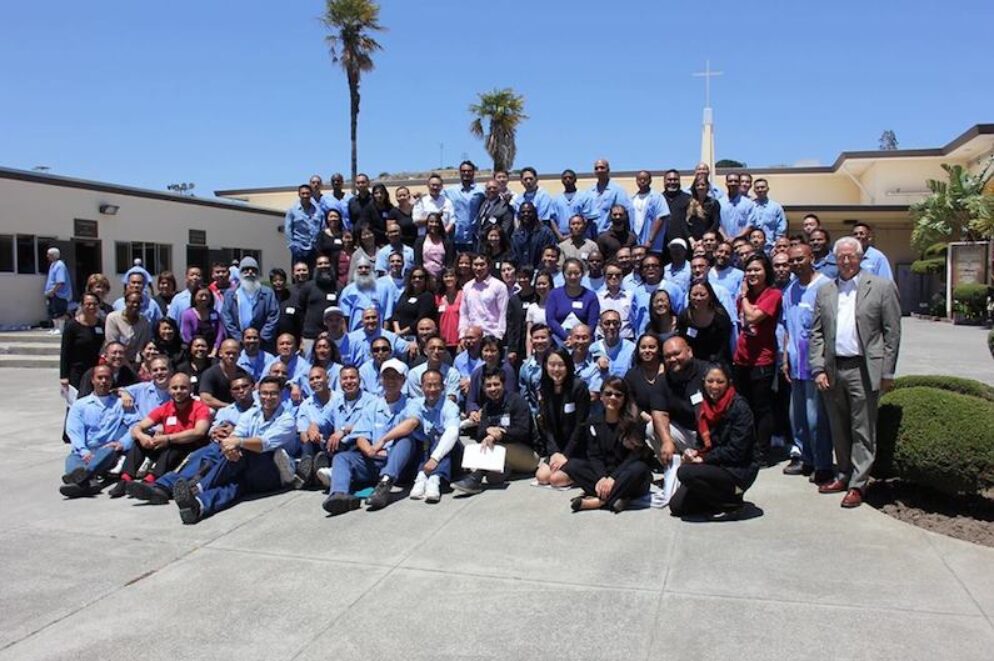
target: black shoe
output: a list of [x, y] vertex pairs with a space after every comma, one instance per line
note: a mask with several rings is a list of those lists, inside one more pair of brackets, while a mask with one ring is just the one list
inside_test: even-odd
[[618, 498], [612, 505], [611, 510], [616, 514], [623, 512], [628, 506], [628, 500], [624, 498]]
[[824, 469], [820, 470], [815, 470], [809, 478], [809, 482], [818, 485], [829, 483], [835, 478], [835, 474], [833, 470], [829, 469]]
[[322, 468], [330, 468], [331, 462], [329, 455], [325, 451], [320, 451], [313, 457], [313, 472], [315, 473]]
[[451, 483], [451, 487], [462, 494], [469, 495], [479, 494], [483, 489], [482, 485], [483, 475], [481, 471], [474, 471], [461, 480]]
[[62, 476], [62, 483], [68, 485], [82, 485], [88, 480], [88, 474], [86, 468], [82, 467], [77, 467], [70, 472]]
[[356, 509], [360, 507], [360, 499], [351, 494], [339, 493], [335, 493], [328, 496], [322, 504], [323, 509], [329, 514], [333, 516], [343, 514]]
[[577, 512], [581, 511], [583, 501], [585, 496], [581, 495], [575, 497], [570, 500], [570, 507], [573, 512]]
[[201, 502], [194, 496], [188, 507], [181, 507], [179, 511], [182, 522], [187, 525], [195, 524], [201, 520], [203, 515]]
[[166, 504], [170, 499], [169, 493], [162, 487], [142, 481], [132, 481], [127, 484], [127, 492], [130, 497], [156, 505]]
[[175, 482], [173, 489], [173, 498], [179, 508], [183, 509], [192, 507], [192, 505], [196, 500], [193, 485], [185, 479], [181, 478]]
[[[800, 475], [805, 474], [805, 467], [800, 457], [792, 457], [788, 465], [782, 471], [784, 475]], [[808, 471], [810, 472], [810, 467], [808, 467]]]
[[62, 485], [59, 489], [60, 494], [71, 499], [89, 496], [99, 491], [99, 486], [92, 481], [85, 481], [81, 484], [71, 483]]
[[110, 498], [114, 499], [122, 497], [126, 494], [126, 488], [129, 483], [120, 479], [107, 493]]
[[367, 510], [372, 511], [384, 508], [389, 504], [391, 491], [393, 484], [393, 479], [388, 476], [384, 476], [375, 487], [374, 491], [367, 501]]
[[305, 486], [311, 482], [314, 476], [314, 457], [305, 455], [300, 458], [296, 470], [297, 477], [300, 478]]

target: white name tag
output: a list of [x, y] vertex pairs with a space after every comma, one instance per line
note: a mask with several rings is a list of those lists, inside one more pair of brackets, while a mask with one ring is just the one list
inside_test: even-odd
[[99, 326], [95, 326], [94, 329], [94, 333], [98, 335], [103, 335], [104, 333], [104, 328]]
[[696, 406], [702, 402], [703, 398], [702, 394], [698, 391], [691, 395], [690, 400], [691, 404]]
[[572, 308], [577, 310], [581, 310], [583, 307], [583, 302], [581, 301], [573, 301], [572, 304]]
[[438, 306], [438, 311], [440, 312], [444, 312], [446, 309], [446, 305], [444, 304], [442, 304]]
[[294, 307], [290, 306], [289, 306], [285, 309], [285, 313], [289, 315], [295, 314], [296, 311]]
[[168, 416], [165, 423], [166, 425], [170, 425], [172, 426], [177, 424], [177, 417], [175, 416]]
[[330, 293], [326, 294], [326, 300], [329, 301], [334, 301], [337, 299], [337, 295], [333, 293]]
[[576, 404], [572, 402], [564, 404], [564, 413], [568, 414], [573, 413], [575, 412], [576, 408]]
[[195, 375], [194, 375], [190, 377], [191, 384], [192, 383], [197, 383], [198, 381], [198, 377]]
[[417, 303], [417, 297], [411, 297], [407, 300], [409, 304], [413, 304]]
[[596, 437], [596, 431], [594, 426], [592, 424], [589, 428], [589, 429], [591, 436]]
[[583, 252], [580, 253], [580, 257], [582, 260], [586, 260], [588, 256], [589, 253]]
[[692, 338], [695, 338], [698, 334], [698, 329], [693, 327], [688, 327], [687, 331], [687, 335]]
[[338, 238], [334, 238], [336, 239], [333, 239], [333, 244], [336, 245], [342, 245], [342, 239]]
[[504, 415], [500, 417], [499, 425], [501, 426], [505, 426], [505, 427], [510, 425], [510, 416], [508, 415]]

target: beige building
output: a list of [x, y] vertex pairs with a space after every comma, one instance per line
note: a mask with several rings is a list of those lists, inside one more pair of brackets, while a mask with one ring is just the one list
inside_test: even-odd
[[[792, 231], [798, 231], [801, 218], [808, 213], [816, 213], [834, 238], [849, 231], [852, 224], [858, 220], [869, 223], [875, 230], [875, 245], [887, 255], [907, 301], [916, 300], [916, 279], [910, 277], [908, 267], [917, 257], [909, 244], [912, 225], [908, 206], [927, 195], [926, 180], [931, 178], [945, 180], [946, 176], [941, 167], [942, 163], [959, 164], [974, 172], [994, 153], [994, 124], [980, 124], [972, 127], [942, 147], [886, 151], [843, 151], [832, 165], [808, 167], [744, 168], [755, 177], [766, 177], [771, 188], [770, 197], [784, 205]], [[256, 206], [285, 210], [296, 201], [296, 185], [283, 187], [215, 191], [219, 197], [237, 199]], [[398, 186], [407, 186], [414, 192], [427, 190], [424, 177], [416, 179], [381, 179], [392, 195]], [[637, 190], [634, 171], [615, 171], [611, 178], [631, 193]], [[552, 195], [560, 193], [559, 172], [540, 175], [541, 185]], [[593, 186], [595, 179], [592, 171], [580, 172], [581, 168], [593, 164], [575, 164], [572, 168], [578, 171], [578, 186], [581, 190]], [[661, 189], [661, 174], [670, 165], [655, 163], [650, 169], [656, 180], [654, 186]], [[459, 181], [457, 172], [440, 172], [447, 184]], [[693, 170], [683, 170], [682, 175], [685, 188], [692, 182]], [[720, 186], [727, 170], [719, 170], [713, 181]], [[513, 179], [510, 187], [520, 191], [520, 186]], [[301, 173], [301, 182], [306, 181], [307, 174]], [[481, 173], [478, 179], [482, 180], [488, 173]]]
[[207, 267], [216, 260], [227, 263], [248, 253], [259, 258], [263, 268], [286, 267], [289, 260], [280, 227], [284, 215], [280, 212], [233, 201], [198, 198], [24, 171], [0, 168], [0, 326], [35, 324], [46, 317], [42, 293], [48, 266], [46, 250], [58, 246], [68, 267], [77, 299], [89, 273], [102, 272], [112, 281], [111, 300], [121, 295], [120, 278], [138, 257], [150, 272], [173, 270], [182, 288], [183, 274], [189, 263]]

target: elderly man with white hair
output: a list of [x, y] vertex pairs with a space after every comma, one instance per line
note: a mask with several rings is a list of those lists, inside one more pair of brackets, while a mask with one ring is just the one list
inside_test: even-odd
[[227, 337], [241, 342], [243, 331], [251, 327], [257, 329], [264, 349], [269, 350], [274, 348], [280, 313], [280, 308], [273, 290], [261, 284], [259, 277], [259, 264], [253, 257], [244, 257], [240, 263], [241, 278], [237, 287], [230, 287], [224, 294], [221, 314]]
[[861, 268], [864, 247], [855, 237], [843, 237], [836, 242], [834, 248], [839, 273], [838, 277], [819, 288], [815, 302], [814, 316], [808, 345], [811, 375], [825, 398], [838, 468], [837, 478], [818, 487], [821, 494], [847, 492], [840, 504], [846, 508], [858, 507], [862, 503], [875, 457], [878, 399], [893, 386], [901, 335], [901, 313], [898, 291], [893, 281], [873, 274]]
[[355, 331], [363, 326], [363, 311], [372, 306], [377, 308], [381, 321], [388, 316], [387, 302], [393, 300], [393, 292], [387, 290], [387, 284], [378, 282], [373, 270], [373, 263], [364, 256], [360, 256], [355, 264], [355, 272], [352, 281], [342, 291], [339, 297], [339, 305], [346, 318], [348, 331]]
[[67, 267], [61, 259], [59, 248], [52, 247], [47, 250], [47, 257], [49, 261], [49, 267], [44, 290], [48, 315], [54, 325], [50, 334], [61, 334], [68, 317], [69, 304], [72, 298], [72, 287]]

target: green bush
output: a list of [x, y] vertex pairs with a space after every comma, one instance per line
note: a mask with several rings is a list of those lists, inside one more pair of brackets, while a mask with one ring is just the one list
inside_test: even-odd
[[994, 486], [994, 401], [930, 387], [915, 386], [898, 388], [882, 397], [878, 422], [878, 454], [874, 474], [881, 477], [893, 476], [949, 494], [981, 492]]
[[994, 387], [982, 382], [965, 378], [941, 375], [910, 375], [897, 378], [894, 383], [894, 389], [914, 387], [926, 387], [968, 395], [994, 402]]
[[960, 313], [970, 319], [983, 319], [986, 315], [988, 289], [986, 285], [970, 283], [958, 285], [953, 289], [953, 295], [954, 305]]
[[994, 328], [988, 334], [987, 338], [987, 342], [989, 350], [991, 354], [992, 358], [994, 358]]

